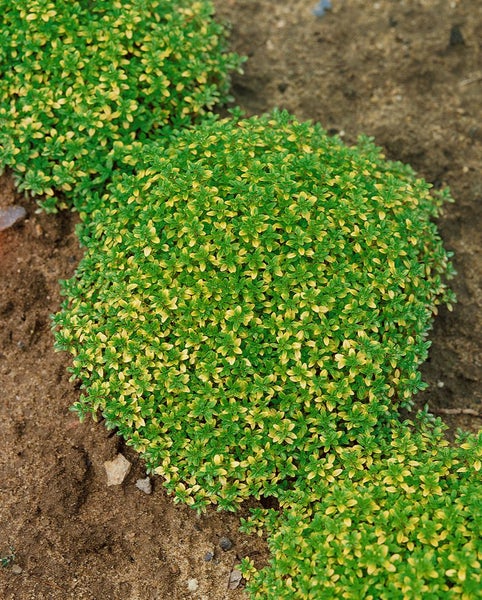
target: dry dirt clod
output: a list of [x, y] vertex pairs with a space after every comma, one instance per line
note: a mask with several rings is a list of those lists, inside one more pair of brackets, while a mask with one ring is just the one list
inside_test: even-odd
[[453, 47], [456, 46], [460, 46], [465, 45], [465, 41], [463, 35], [459, 26], [457, 25], [453, 25], [450, 32], [449, 42], [449, 46]]
[[233, 546], [233, 545], [232, 541], [228, 538], [224, 536], [220, 538], [219, 543], [220, 548], [224, 551], [229, 551]]

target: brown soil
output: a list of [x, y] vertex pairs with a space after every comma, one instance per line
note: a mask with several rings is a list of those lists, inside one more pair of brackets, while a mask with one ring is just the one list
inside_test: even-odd
[[[268, 557], [264, 541], [238, 534], [238, 516], [211, 511], [200, 517], [184, 506], [173, 505], [157, 479], [151, 496], [134, 487], [137, 479], [145, 476], [141, 461], [101, 425], [88, 421], [81, 425], [69, 410], [79, 393], [66, 372], [70, 357], [54, 352], [49, 317], [60, 305], [58, 280], [71, 276], [82, 254], [73, 231], [77, 217], [68, 213], [53, 215], [37, 214], [35, 202], [16, 195], [10, 176], [1, 178], [0, 207], [21, 203], [27, 210], [27, 219], [0, 235], [0, 559], [13, 551], [16, 557], [0, 570], [0, 597], [6, 600], [48, 599], [137, 600], [241, 600], [247, 597], [242, 588], [228, 590], [229, 574], [241, 557], [249, 555], [260, 565]], [[481, 382], [482, 182], [480, 176], [482, 152], [482, 48], [481, 44], [482, 6], [479, 0], [379, 0], [333, 0], [334, 9], [319, 20], [310, 13], [317, 0], [215, 0], [219, 16], [233, 23], [232, 47], [249, 56], [244, 75], [234, 77], [235, 101], [250, 114], [264, 112], [276, 106], [289, 109], [300, 118], [318, 120], [330, 131], [353, 143], [360, 132], [373, 136], [389, 157], [407, 162], [437, 187], [448, 183], [457, 202], [448, 206], [438, 225], [447, 247], [455, 252], [457, 306], [452, 313], [442, 310], [434, 325], [430, 358], [423, 370], [430, 388], [419, 397], [418, 405], [428, 404], [432, 412], [457, 411], [461, 414], [443, 416], [454, 432], [456, 426], [475, 431], [481, 426]], [[103, 462], [112, 458], [121, 451], [134, 465], [123, 485], [107, 487]], [[218, 546], [221, 535], [232, 539], [233, 547], [225, 552]], [[198, 579], [199, 589], [189, 592], [188, 579]], [[215, 556], [206, 561], [207, 551]]]

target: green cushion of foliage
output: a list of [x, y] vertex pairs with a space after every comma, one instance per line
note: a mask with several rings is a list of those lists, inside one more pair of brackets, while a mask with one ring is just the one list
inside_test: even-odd
[[427, 355], [426, 335], [437, 304], [452, 298], [441, 278], [450, 272], [449, 261], [431, 219], [444, 199], [429, 193], [429, 185], [416, 177], [408, 166], [387, 161], [367, 138], [350, 148], [310, 123], [297, 123], [286, 112], [259, 118], [211, 121], [175, 137], [170, 146], [154, 145], [145, 152], [143, 171], [116, 181], [80, 233], [87, 252], [74, 278], [63, 285], [67, 299], [56, 318], [58, 347], [74, 353], [73, 375], [81, 379], [85, 392], [75, 407], [81, 415], [100, 411], [111, 428], [115, 427], [145, 458], [149, 468], [164, 476], [167, 488], [179, 499], [201, 508], [210, 501], [230, 510], [248, 496], [279, 495], [298, 477], [308, 476], [312, 463], [334, 447], [348, 445], [368, 435], [389, 410], [408, 403], [421, 385], [418, 367]]
[[212, 20], [213, 7], [210, 1], [166, 0], [108, 0], [70, 2], [63, 0], [0, 0], [0, 169], [9, 166], [14, 170], [20, 188], [48, 198], [42, 202], [45, 208], [53, 210], [59, 201], [53, 197], [54, 191], [61, 191], [68, 201], [83, 207], [84, 198], [110, 178], [114, 168], [128, 170], [135, 164], [140, 147], [146, 139], [166, 134], [173, 128], [186, 126], [216, 103], [227, 99], [229, 71], [240, 67], [240, 58], [225, 52], [225, 37], [223, 28]]
[[284, 500], [288, 506], [281, 515], [273, 510], [254, 509], [252, 517], [244, 522], [243, 531], [267, 530], [272, 559], [267, 567], [257, 572], [249, 558], [243, 561], [244, 574], [249, 580], [248, 588], [254, 600], [326, 600], [330, 599], [373, 600], [432, 600], [451, 599], [473, 600], [480, 597], [482, 552], [482, 489], [480, 475], [482, 452], [482, 436], [465, 435], [458, 440], [459, 447], [450, 447], [443, 437], [442, 428], [425, 425], [414, 432], [409, 423], [401, 424], [394, 419], [389, 430], [377, 433], [375, 446], [371, 452], [358, 445], [348, 448], [338, 448], [316, 463], [316, 475]]

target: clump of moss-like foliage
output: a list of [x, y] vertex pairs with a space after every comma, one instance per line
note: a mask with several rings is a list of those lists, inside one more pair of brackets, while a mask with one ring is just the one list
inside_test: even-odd
[[145, 459], [150, 470], [163, 476], [169, 492], [200, 510], [212, 502], [232, 511], [246, 497], [282, 496], [298, 482], [316, 475], [316, 464], [335, 449], [360, 444], [396, 407], [409, 404], [414, 393], [422, 387], [418, 366], [427, 357], [427, 332], [438, 303], [452, 300], [443, 278], [452, 271], [432, 218], [444, 198], [429, 193], [429, 185], [416, 177], [409, 167], [386, 160], [367, 138], [350, 148], [315, 125], [297, 122], [284, 112], [259, 118], [211, 121], [175, 137], [169, 146], [154, 145], [144, 153], [144, 167], [137, 175], [120, 178], [81, 231], [86, 253], [75, 277], [63, 286], [67, 299], [56, 318], [58, 347], [74, 353], [73, 376], [81, 380], [85, 393], [75, 407], [81, 416], [101, 413], [110, 428], [115, 428]]
[[482, 489], [480, 477], [482, 453], [482, 435], [461, 434], [454, 448], [444, 438], [441, 423], [421, 422], [417, 427], [392, 419], [362, 444], [336, 448], [312, 464], [312, 476], [283, 498], [284, 511], [256, 509], [243, 526], [243, 531], [267, 531], [271, 557], [270, 564], [258, 572], [250, 559], [244, 559], [242, 566], [253, 600], [330, 600], [335, 598], [383, 600], [453, 599], [472, 600], [480, 596], [482, 553]]
[[189, 125], [217, 103], [227, 100], [229, 85], [228, 73], [240, 65], [240, 58], [225, 51], [224, 28], [212, 19], [213, 8], [210, 1], [164, 0], [110, 0], [69, 2], [53, 0], [0, 0], [0, 170], [7, 166], [13, 169], [19, 189], [48, 198], [42, 200], [43, 207], [52, 210], [60, 203], [54, 193], [61, 192], [68, 202], [82, 208], [92, 191], [99, 191], [115, 169], [129, 171], [136, 162], [142, 144], [149, 138], [167, 134], [174, 128]]

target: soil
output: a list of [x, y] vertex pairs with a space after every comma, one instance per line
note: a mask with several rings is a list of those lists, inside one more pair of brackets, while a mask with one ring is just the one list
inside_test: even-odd
[[[243, 583], [233, 590], [228, 589], [229, 575], [241, 557], [249, 555], [261, 566], [268, 558], [265, 540], [238, 533], [239, 516], [210, 510], [202, 516], [171, 501], [156, 478], [150, 496], [135, 487], [136, 480], [145, 477], [142, 462], [116, 437], [91, 419], [81, 424], [69, 409], [80, 393], [68, 376], [69, 355], [54, 352], [49, 316], [60, 307], [59, 280], [71, 276], [82, 255], [74, 231], [78, 216], [66, 212], [53, 215], [37, 214], [35, 202], [16, 193], [9, 173], [0, 179], [0, 208], [19, 203], [27, 209], [27, 219], [0, 234], [0, 559], [0, 597], [6, 600], [48, 599], [131, 600], [246, 600]], [[218, 16], [232, 23], [231, 47], [249, 57], [244, 74], [233, 77], [234, 100], [250, 115], [279, 107], [288, 109], [302, 119], [313, 119], [352, 144], [361, 132], [374, 137], [389, 158], [408, 162], [437, 188], [448, 184], [457, 203], [448, 205], [438, 224], [447, 248], [455, 252], [454, 262], [458, 275], [452, 283], [459, 300], [453, 311], [441, 310], [433, 325], [431, 356], [422, 369], [429, 388], [418, 397], [417, 404], [445, 417], [451, 437], [458, 426], [476, 432], [481, 424], [482, 181], [480, 175], [482, 152], [482, 3], [478, 0], [379, 0], [333, 0], [333, 9], [318, 19], [312, 13], [316, 0], [215, 0]], [[124, 484], [108, 487], [103, 463], [121, 452], [133, 463]], [[232, 541], [232, 548], [224, 551], [219, 544], [223, 535]]]

